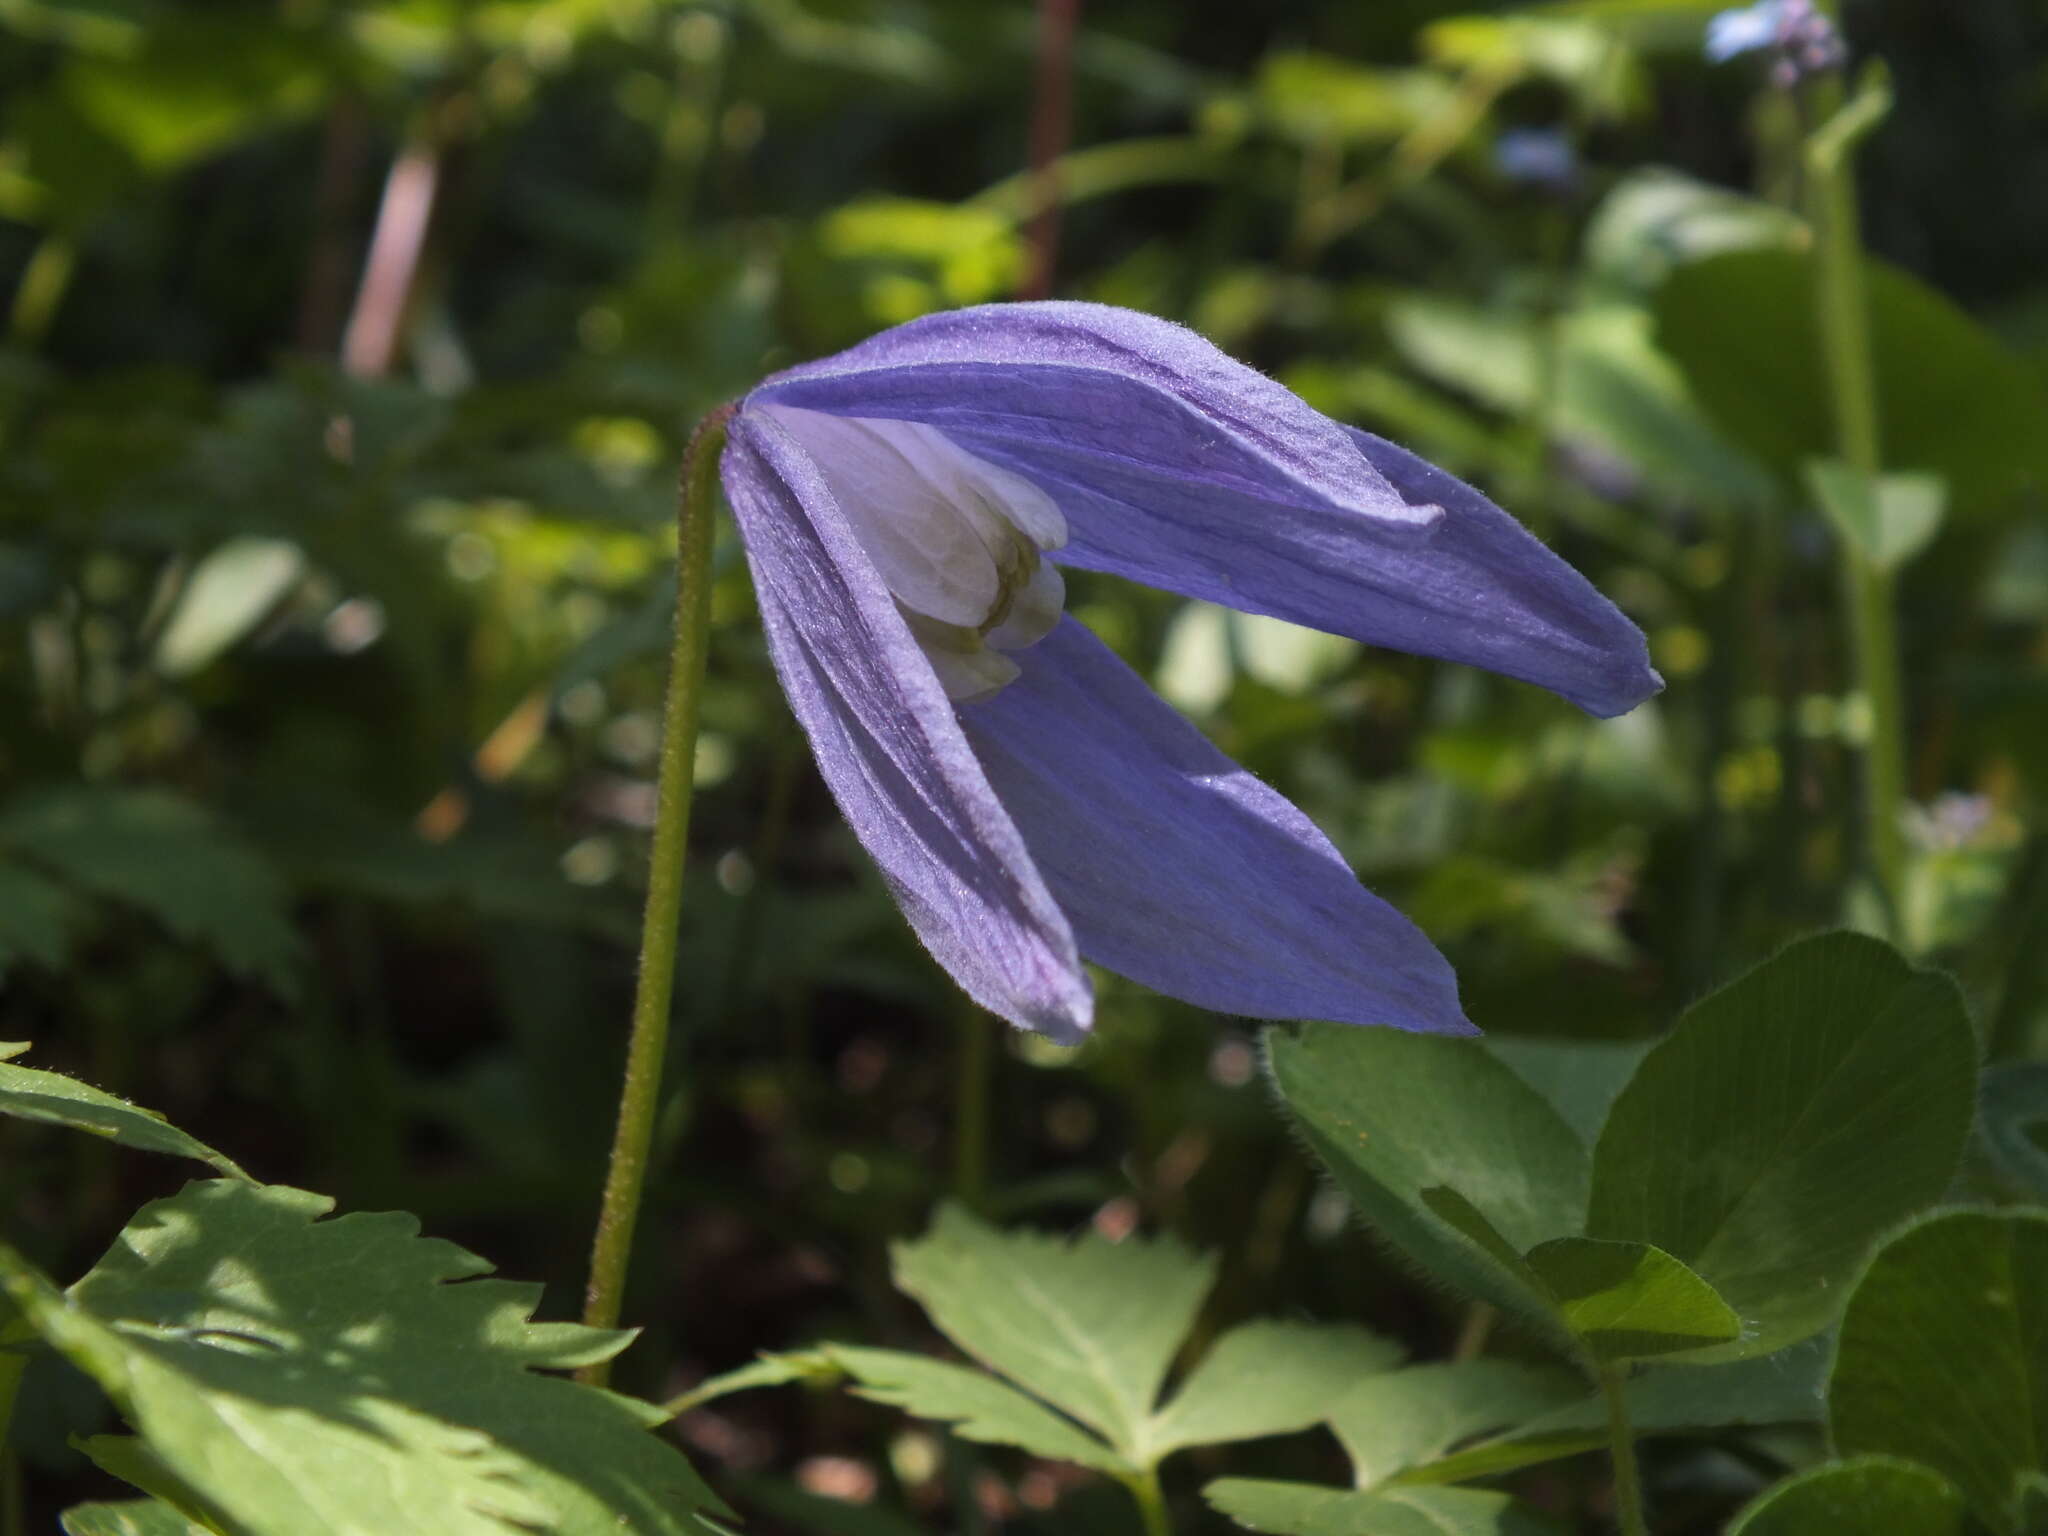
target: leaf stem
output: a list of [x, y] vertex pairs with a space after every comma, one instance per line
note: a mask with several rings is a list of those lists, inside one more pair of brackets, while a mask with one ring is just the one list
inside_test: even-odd
[[[679, 513], [676, 616], [659, 757], [657, 799], [639, 969], [617, 1127], [594, 1240], [583, 1322], [607, 1330], [617, 1325], [657, 1113], [669, 1028], [701, 686], [707, 657], [717, 462], [734, 406], [726, 404], [706, 417], [693, 435], [683, 465]], [[600, 1385], [608, 1378], [608, 1364], [598, 1363], [579, 1373], [584, 1381]]]
[[1603, 1364], [1597, 1372], [1607, 1411], [1608, 1435], [1612, 1456], [1616, 1510], [1622, 1536], [1648, 1536], [1648, 1531], [1633, 1432], [1628, 1416], [1624, 1391], [1625, 1369]]
[[[1853, 170], [1853, 148], [1880, 121], [1892, 102], [1889, 86], [1880, 72], [1867, 75], [1857, 94], [1809, 137], [1805, 149], [1807, 211], [1815, 243], [1816, 310], [1840, 456], [1869, 483], [1882, 469], [1878, 403]], [[1893, 576], [1850, 539], [1838, 540], [1853, 664], [1858, 688], [1869, 709], [1869, 734], [1863, 748], [1865, 843], [1889, 918], [1896, 927], [1906, 862], [1903, 822], [1906, 778], [1904, 711]]]
[[1139, 1508], [1143, 1536], [1171, 1536], [1172, 1528], [1167, 1505], [1156, 1467], [1126, 1476], [1124, 1480]]

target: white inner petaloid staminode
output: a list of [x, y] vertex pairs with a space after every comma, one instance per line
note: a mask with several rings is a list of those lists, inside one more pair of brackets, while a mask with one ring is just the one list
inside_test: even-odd
[[1067, 527], [1060, 510], [1042, 490], [1020, 476], [968, 453], [934, 427], [908, 421], [835, 416], [798, 407], [758, 406], [793, 435], [816, 463], [863, 548], [874, 563], [949, 697], [960, 703], [988, 697], [1020, 674], [1007, 652], [1021, 651], [1047, 635], [1060, 619], [1065, 589], [1057, 569], [1041, 555], [1066, 543]]

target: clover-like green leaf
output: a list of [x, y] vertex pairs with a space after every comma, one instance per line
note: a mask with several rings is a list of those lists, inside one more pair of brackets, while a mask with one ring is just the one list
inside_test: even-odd
[[1986, 1069], [1980, 1084], [1980, 1121], [1985, 1147], [1998, 1173], [2038, 1201], [2048, 1201], [2048, 1062], [2003, 1062]]
[[[1631, 1424], [1641, 1436], [1668, 1433], [1695, 1434], [1729, 1427], [1819, 1423], [1823, 1416], [1824, 1341], [1814, 1338], [1769, 1356], [1718, 1365], [1673, 1365], [1651, 1362], [1624, 1383]], [[1401, 1471], [1394, 1479], [1402, 1484], [1455, 1482], [1492, 1476], [1601, 1447], [1607, 1441], [1607, 1409], [1599, 1395], [1585, 1395], [1536, 1415], [1485, 1440]]]
[[29, 1048], [24, 1044], [17, 1049], [0, 1051], [0, 1114], [58, 1124], [145, 1150], [198, 1159], [231, 1176], [245, 1179], [249, 1176], [229, 1158], [168, 1123], [162, 1116], [62, 1074], [14, 1065], [10, 1058]]
[[1844, 1317], [1827, 1399], [1831, 1436], [1841, 1454], [1867, 1453], [1906, 1458], [1939, 1472], [1957, 1487], [1977, 1517], [2003, 1536], [2033, 1536], [2020, 1522], [2029, 1481], [2048, 1470], [2048, 1213], [2013, 1211], [1943, 1211], [1908, 1226], [1874, 1255], [1856, 1286]]
[[1969, 1536], [1968, 1510], [1960, 1493], [1946, 1479], [1926, 1467], [1892, 1457], [1865, 1456], [1815, 1467], [1778, 1483], [1750, 1504], [1728, 1528], [1728, 1536], [1864, 1536], [1881, 1530], [1887, 1536]]
[[[1864, 263], [1882, 440], [1890, 463], [1946, 477], [1961, 513], [1972, 514], [2048, 472], [2048, 453], [2032, 425], [2048, 414], [2048, 388], [2028, 363], [1944, 297], [1896, 267], [1874, 260]], [[1657, 341], [1681, 366], [1697, 400], [1732, 440], [1791, 478], [1804, 460], [1834, 452], [1835, 436], [1813, 305], [1813, 256], [1804, 250], [1769, 249], [1719, 253], [1677, 268], [1656, 296]]]
[[163, 1469], [237, 1528], [254, 1536], [334, 1536], [365, 1531], [433, 1530], [439, 1536], [503, 1536], [516, 1529], [565, 1536], [698, 1536], [721, 1507], [674, 1448], [646, 1431], [665, 1416], [648, 1405], [536, 1371], [572, 1368], [615, 1353], [627, 1336], [529, 1320], [538, 1289], [479, 1277], [489, 1265], [452, 1244], [418, 1237], [416, 1221], [399, 1213], [322, 1219], [332, 1202], [300, 1190], [223, 1181], [200, 1183], [142, 1209], [100, 1263], [62, 1295], [17, 1256], [0, 1248], [0, 1282], [35, 1330], [105, 1388]]
[[1513, 1252], [1582, 1231], [1590, 1162], [1584, 1142], [1541, 1094], [1475, 1041], [1311, 1024], [1292, 1034], [1273, 1028], [1267, 1037], [1272, 1076], [1311, 1146], [1374, 1228], [1433, 1274], [1544, 1328], [1553, 1327], [1548, 1299], [1445, 1213], [1445, 1201], [1429, 1192], [1447, 1189]]
[[1746, 1323], [1741, 1341], [1697, 1354], [1701, 1360], [1767, 1353], [1827, 1326], [1837, 1312], [1847, 1282], [1880, 1234], [1939, 1197], [1956, 1166], [1972, 1119], [1977, 1045], [1960, 993], [1943, 974], [1916, 970], [1887, 944], [1857, 934], [1833, 933], [1801, 941], [1700, 1003], [1649, 1053], [1612, 1108], [1595, 1150], [1586, 1231], [1590, 1236], [1653, 1244], [1691, 1268], [1718, 1291]]
[[1838, 461], [1814, 459], [1803, 465], [1808, 488], [1837, 534], [1880, 570], [1895, 570], [1911, 561], [1932, 539], [1940, 527], [1946, 503], [1946, 485], [1939, 477], [1915, 472], [1869, 477]]
[[1693, 1350], [1733, 1341], [1742, 1333], [1742, 1321], [1715, 1290], [1685, 1265], [1652, 1245], [1583, 1238], [1562, 1238], [1536, 1246], [1525, 1260], [1555, 1300], [1563, 1322], [1597, 1362], [1608, 1363]]

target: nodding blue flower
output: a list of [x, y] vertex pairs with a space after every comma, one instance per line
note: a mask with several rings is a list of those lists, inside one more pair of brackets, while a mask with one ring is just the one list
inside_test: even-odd
[[1788, 88], [1809, 75], [1840, 67], [1846, 61], [1846, 49], [1834, 22], [1810, 0], [1760, 0], [1746, 8], [1721, 12], [1709, 19], [1704, 46], [1705, 56], [1712, 62], [1724, 62], [1743, 53], [1769, 50], [1775, 54], [1771, 76], [1777, 85]]
[[1094, 1001], [1083, 958], [1214, 1011], [1470, 1034], [1450, 965], [1407, 919], [1359, 884], [1332, 844], [1294, 805], [1224, 755], [1064, 609], [1060, 566], [1100, 571], [1379, 645], [1474, 664], [1546, 687], [1598, 715], [1623, 713], [1659, 688], [1640, 631], [1573, 570], [1477, 491], [1388, 441], [1338, 424], [1181, 326], [1113, 307], [1055, 302], [995, 305], [929, 316], [764, 381], [739, 404], [719, 467], [754, 577], [771, 657], [828, 785], [923, 943], [977, 1002], [1014, 1023], [1072, 1043], [1091, 1028]]

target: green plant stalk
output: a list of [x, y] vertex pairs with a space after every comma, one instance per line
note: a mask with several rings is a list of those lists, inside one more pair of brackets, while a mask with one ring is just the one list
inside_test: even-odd
[[1608, 1435], [1612, 1457], [1616, 1511], [1622, 1536], [1649, 1536], [1633, 1433], [1628, 1416], [1624, 1391], [1625, 1370], [1604, 1364], [1597, 1373], [1607, 1411]]
[[[668, 1038], [701, 689], [708, 649], [712, 553], [718, 457], [734, 407], [728, 404], [705, 418], [691, 439], [682, 471], [678, 535], [676, 617], [659, 756], [656, 811], [638, 977], [617, 1126], [594, 1239], [583, 1321], [589, 1327], [611, 1329], [617, 1325], [657, 1114]], [[609, 1377], [608, 1363], [597, 1363], [578, 1373], [588, 1383], [601, 1386]]]
[[[1853, 148], [1888, 111], [1891, 96], [1881, 78], [1874, 78], [1806, 141], [1807, 211], [1815, 242], [1816, 312], [1839, 452], [1846, 465], [1873, 483], [1882, 469], [1879, 415], [1853, 167]], [[1896, 925], [1905, 875], [1906, 748], [1894, 577], [1846, 539], [1840, 539], [1841, 571], [1855, 679], [1869, 710], [1869, 736], [1863, 747], [1865, 843], [1888, 915]]]
[[1145, 1536], [1171, 1536], [1171, 1522], [1156, 1467], [1122, 1478], [1137, 1504], [1141, 1518], [1141, 1528]]

